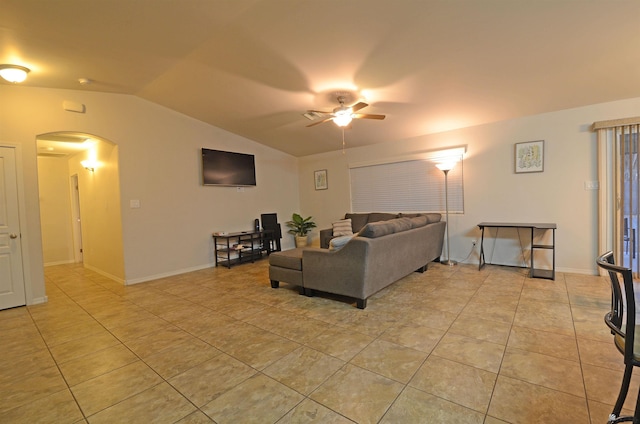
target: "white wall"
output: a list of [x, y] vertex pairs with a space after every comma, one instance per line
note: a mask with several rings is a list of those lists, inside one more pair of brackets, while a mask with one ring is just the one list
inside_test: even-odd
[[[464, 164], [465, 180], [465, 214], [451, 217], [451, 254], [454, 259], [465, 258], [470, 250], [470, 239], [480, 236], [476, 224], [482, 221], [552, 221], [558, 224], [558, 270], [594, 273], [593, 259], [597, 256], [596, 235], [596, 191], [584, 191], [584, 182], [597, 179], [595, 135], [588, 130], [591, 122], [639, 115], [640, 99], [632, 99], [519, 119], [407, 140], [392, 140], [384, 144], [298, 159], [133, 96], [98, 93], [75, 90], [53, 90], [7, 85], [0, 85], [0, 143], [20, 146], [19, 181], [21, 204], [21, 225], [28, 303], [45, 297], [36, 154], [36, 135], [50, 132], [75, 131], [97, 135], [118, 144], [125, 279], [131, 283], [209, 266], [214, 262], [211, 231], [236, 231], [252, 229], [253, 219], [266, 212], [276, 212], [283, 224], [295, 212], [313, 216], [322, 229], [350, 209], [348, 163], [387, 158], [427, 150], [463, 145], [468, 146]], [[258, 186], [241, 192], [233, 188], [205, 187], [200, 184], [199, 151], [203, 147], [256, 154]], [[513, 174], [513, 143], [540, 139], [546, 140], [545, 172], [539, 174], [517, 175]], [[328, 169], [328, 190], [314, 191], [313, 170]], [[86, 105], [86, 114], [63, 111], [62, 104], [66, 99]], [[284, 231], [283, 249], [293, 247], [293, 238]], [[130, 200], [139, 200], [142, 208], [130, 209]]]
[[43, 258], [45, 265], [52, 265], [66, 263], [72, 263], [74, 258], [73, 249], [73, 239], [71, 217], [71, 208], [69, 188], [70, 184], [69, 180], [67, 160], [53, 157], [38, 157], [39, 202], [41, 210], [41, 220], [43, 252]]
[[[58, 157], [38, 157], [38, 178], [40, 201], [40, 216], [42, 235], [42, 247], [45, 266], [67, 263], [75, 262], [72, 215], [71, 176], [77, 175], [82, 233], [84, 266], [120, 282], [125, 281], [119, 182], [118, 147], [108, 142], [95, 139], [92, 148], [72, 156]], [[98, 163], [94, 171], [85, 170], [80, 161], [91, 158]]]
[[[344, 155], [340, 152], [305, 157], [300, 160], [300, 188], [301, 208], [306, 215], [313, 215], [320, 228], [329, 228], [331, 222], [343, 216], [350, 208], [348, 164], [411, 154], [423, 151], [464, 145], [468, 148], [464, 160], [464, 176], [465, 214], [450, 216], [451, 258], [462, 261], [471, 253], [471, 239], [479, 240], [480, 234], [477, 224], [483, 221], [534, 222], [555, 222], [558, 226], [556, 237], [557, 251], [556, 264], [559, 271], [596, 274], [595, 259], [597, 253], [597, 190], [585, 190], [584, 181], [597, 181], [596, 135], [589, 130], [594, 121], [637, 116], [640, 109], [640, 98], [590, 106], [529, 117], [405, 140], [394, 140], [371, 147], [348, 149]], [[514, 174], [514, 143], [545, 139], [544, 173]], [[518, 264], [522, 262], [517, 234], [502, 231], [490, 258], [496, 263]], [[328, 169], [329, 190], [319, 191], [313, 190], [313, 170]], [[477, 264], [478, 254], [476, 249], [467, 261]], [[491, 231], [492, 239], [487, 242], [484, 249], [492, 249], [495, 232]], [[524, 244], [529, 238], [529, 233], [520, 233]], [[351, 131], [357, 131], [358, 122]]]
[[[119, 152], [119, 168], [125, 275], [127, 282], [132, 283], [209, 266], [214, 262], [211, 232], [249, 230], [261, 213], [276, 212], [283, 223], [299, 206], [298, 168], [296, 158], [133, 96], [88, 92], [77, 90], [55, 90], [3, 85], [0, 89], [0, 142], [22, 147], [21, 178], [24, 187], [21, 195], [25, 219], [21, 222], [27, 284], [28, 302], [45, 297], [38, 191], [36, 151], [36, 136], [50, 132], [73, 131], [97, 135], [117, 144]], [[200, 147], [228, 150], [256, 155], [257, 186], [240, 192], [233, 188], [205, 187], [200, 184]], [[66, 99], [86, 105], [86, 114], [63, 111], [62, 104]], [[293, 247], [293, 239], [285, 234], [283, 248]], [[130, 200], [140, 200], [140, 209], [129, 208]]]
[[[118, 282], [126, 282], [124, 264], [123, 237], [122, 226], [119, 171], [118, 146], [106, 141], [94, 140], [93, 145], [90, 149], [72, 156], [68, 161], [68, 175], [78, 175], [79, 204], [81, 223], [83, 258], [83, 263], [85, 267], [96, 271]], [[92, 160], [97, 162], [93, 171], [86, 170], [81, 163], [85, 160]]]

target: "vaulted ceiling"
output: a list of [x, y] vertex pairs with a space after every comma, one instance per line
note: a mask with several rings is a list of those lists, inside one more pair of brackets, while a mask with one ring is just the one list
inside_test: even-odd
[[[344, 136], [349, 147], [385, 142], [518, 117], [640, 96], [640, 0], [343, 0], [1, 0], [0, 5], [0, 63], [20, 64], [31, 69], [26, 86], [83, 90], [131, 94], [288, 153], [301, 156], [341, 149], [342, 131], [331, 122], [307, 128], [311, 122], [302, 115], [309, 109], [333, 110], [338, 94], [346, 95], [349, 103], [364, 101], [370, 105], [360, 112], [386, 115], [386, 120], [355, 120]], [[90, 84], [80, 85], [80, 78], [90, 79]]]

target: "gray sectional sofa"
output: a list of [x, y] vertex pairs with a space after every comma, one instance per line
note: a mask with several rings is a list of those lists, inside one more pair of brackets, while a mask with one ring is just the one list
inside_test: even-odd
[[347, 296], [356, 299], [358, 308], [362, 309], [366, 307], [367, 299], [377, 292], [414, 271], [425, 272], [429, 263], [440, 258], [442, 250], [446, 222], [442, 221], [440, 214], [429, 214], [395, 217], [382, 221], [368, 222], [372, 215], [376, 219], [379, 215], [368, 214], [364, 216], [351, 217], [354, 230], [362, 222], [362, 226], [341, 248], [331, 249], [308, 247], [270, 254], [270, 270], [269, 271], [272, 287], [277, 288], [280, 281], [300, 285], [302, 293], [311, 296], [317, 291]]

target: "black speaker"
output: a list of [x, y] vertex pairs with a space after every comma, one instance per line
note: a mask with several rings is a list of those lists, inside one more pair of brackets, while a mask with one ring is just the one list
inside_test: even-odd
[[259, 232], [260, 230], [260, 223], [259, 219], [256, 218], [254, 221], [254, 230], [255, 232]]

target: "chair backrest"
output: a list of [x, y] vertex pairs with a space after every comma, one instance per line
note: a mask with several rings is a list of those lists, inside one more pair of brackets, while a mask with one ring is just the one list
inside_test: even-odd
[[[634, 343], [636, 312], [632, 270], [631, 269], [614, 264], [613, 252], [610, 251], [597, 258], [597, 265], [608, 272], [611, 285], [611, 310], [605, 316], [605, 322], [615, 335], [622, 337], [624, 341], [624, 355], [625, 363], [634, 362]], [[620, 276], [622, 276], [622, 285], [620, 282]]]
[[280, 224], [277, 221], [277, 213], [268, 213], [266, 214], [261, 214], [261, 221], [263, 229], [273, 231], [274, 237], [278, 239], [282, 237]]

